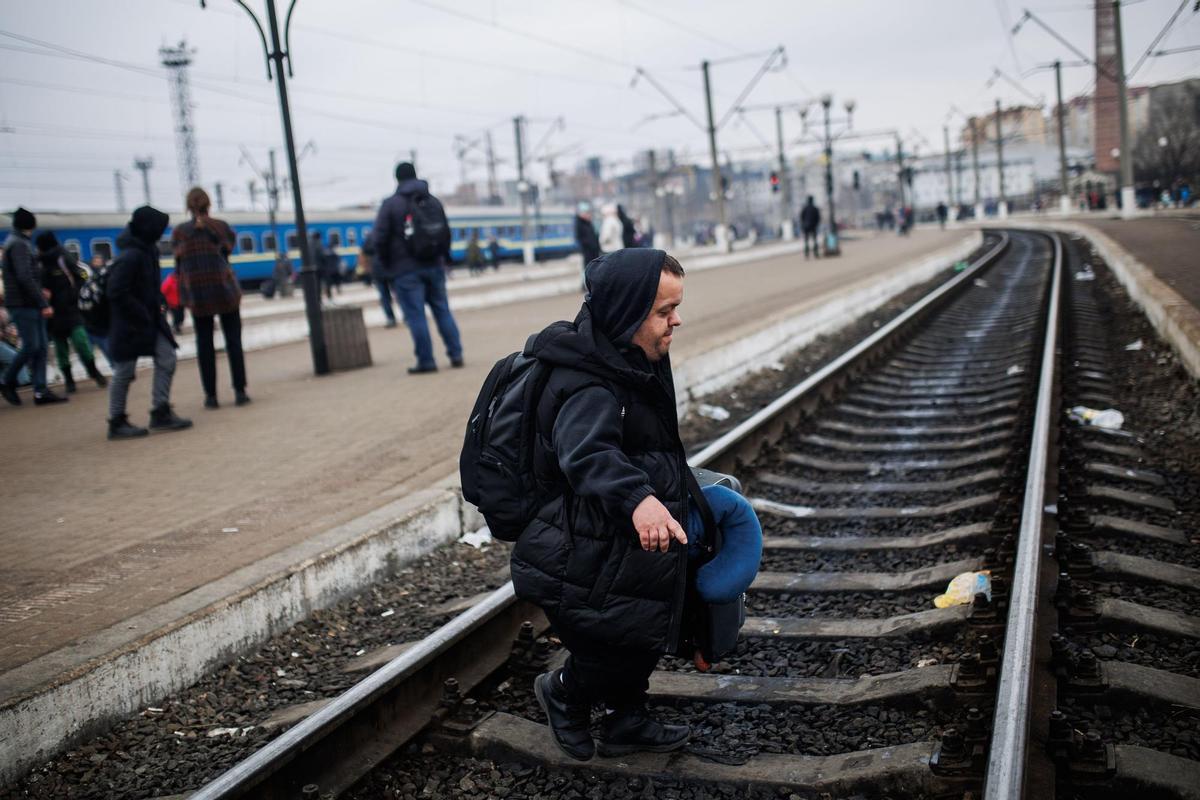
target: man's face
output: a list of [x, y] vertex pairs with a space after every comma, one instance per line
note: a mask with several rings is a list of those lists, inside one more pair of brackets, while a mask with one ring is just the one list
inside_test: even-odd
[[682, 324], [682, 320], [677, 310], [683, 299], [683, 277], [664, 271], [661, 273], [656, 297], [649, 314], [632, 338], [632, 342], [641, 348], [651, 362], [658, 362], [667, 356], [672, 339], [673, 330]]

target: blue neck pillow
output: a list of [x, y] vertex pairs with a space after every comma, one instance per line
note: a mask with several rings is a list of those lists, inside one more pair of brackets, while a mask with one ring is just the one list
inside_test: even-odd
[[[732, 602], [751, 585], [758, 571], [762, 553], [762, 530], [754, 510], [750, 503], [738, 493], [724, 486], [713, 485], [703, 487], [702, 491], [713, 513], [714, 518], [724, 537], [722, 549], [713, 559], [698, 569], [696, 579], [696, 589], [701, 598], [708, 603], [721, 604]], [[703, 521], [698, 509], [691, 503], [688, 530], [689, 537], [688, 552], [689, 559], [695, 561], [700, 559], [705, 536]]]

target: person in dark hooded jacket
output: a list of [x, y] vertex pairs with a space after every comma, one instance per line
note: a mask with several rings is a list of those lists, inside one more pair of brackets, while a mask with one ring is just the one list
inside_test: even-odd
[[142, 206], [134, 211], [131, 220], [116, 240], [121, 253], [109, 267], [106, 291], [110, 306], [109, 351], [114, 362], [113, 374], [109, 389], [109, 439], [122, 439], [148, 435], [148, 430], [131, 424], [125, 411], [129, 385], [135, 378], [137, 359], [141, 356], [152, 356], [154, 364], [150, 428], [157, 430], [177, 430], [191, 427], [192, 421], [176, 416], [169, 403], [170, 390], [176, 364], [176, 343], [163, 313], [158, 243], [168, 225], [168, 215], [150, 206]]
[[[424, 308], [429, 305], [452, 367], [463, 367], [463, 350], [459, 330], [449, 307], [445, 270], [451, 259], [451, 230], [439, 202], [431, 195], [427, 181], [417, 179], [414, 165], [405, 161], [396, 166], [397, 190], [380, 207], [372, 232], [380, 274], [390, 279], [413, 340], [417, 364], [407, 370], [411, 374], [433, 373], [437, 368]], [[434, 257], [422, 259], [413, 249], [413, 216], [417, 203], [432, 203], [441, 212], [443, 230]]]
[[[687, 570], [687, 462], [679, 436], [669, 350], [682, 299], [683, 271], [677, 260], [656, 249], [623, 249], [601, 256], [588, 268], [586, 300], [574, 321], [554, 323], [532, 339], [526, 351], [553, 368], [537, 409], [533, 470], [545, 503], [520, 536], [512, 552], [512, 575], [517, 594], [541, 606], [570, 654], [565, 667], [539, 676], [534, 687], [559, 748], [576, 759], [587, 760], [595, 750], [606, 756], [641, 750], [668, 751], [683, 746], [690, 732], [686, 726], [660, 724], [646, 714], [648, 679], [660, 655], [676, 651], [682, 641]], [[601, 702], [608, 708], [597, 744], [589, 734], [590, 706]]]
[[42, 286], [49, 294], [49, 302], [55, 313], [47, 322], [50, 336], [53, 342], [58, 366], [63, 375], [66, 392], [71, 393], [76, 391], [68, 349], [73, 346], [87, 374], [102, 389], [108, 383], [96, 367], [92, 349], [78, 304], [80, 289], [89, 276], [80, 265], [76, 257], [61, 246], [53, 232], [45, 231], [37, 236], [36, 241], [40, 265]]

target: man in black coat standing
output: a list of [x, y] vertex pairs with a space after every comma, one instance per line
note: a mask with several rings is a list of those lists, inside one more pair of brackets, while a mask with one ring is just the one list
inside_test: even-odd
[[820, 243], [818, 233], [821, 215], [819, 210], [815, 205], [813, 196], [808, 196], [800, 215], [801, 228], [803, 233], [805, 253], [805, 257], [809, 259], [809, 248], [811, 239], [814, 257], [820, 258]]
[[192, 427], [192, 421], [176, 416], [169, 403], [170, 390], [176, 364], [176, 342], [163, 313], [163, 303], [160, 291], [161, 278], [157, 243], [167, 228], [169, 217], [151, 206], [142, 206], [134, 211], [131, 220], [116, 240], [121, 252], [109, 267], [106, 291], [110, 308], [109, 351], [114, 364], [109, 390], [108, 439], [122, 439], [146, 436], [149, 430], [130, 424], [126, 412], [126, 402], [130, 383], [135, 379], [137, 359], [141, 356], [150, 356], [155, 360], [149, 428], [156, 430], [178, 430]]
[[600, 256], [602, 252], [596, 230], [593, 224], [593, 217], [591, 203], [581, 202], [578, 207], [574, 223], [574, 233], [582, 258], [581, 272], [584, 290], [586, 292], [586, 272], [588, 264]]
[[[514, 545], [511, 572], [517, 594], [541, 606], [570, 655], [564, 668], [538, 676], [534, 687], [558, 746], [571, 757], [587, 761], [597, 749], [603, 755], [619, 755], [639, 750], [663, 752], [681, 748], [690, 734], [686, 725], [663, 725], [646, 714], [648, 679], [662, 653], [676, 652], [684, 632], [684, 601], [687, 577], [687, 504], [686, 457], [679, 436], [669, 350], [683, 293], [683, 268], [660, 249], [621, 249], [598, 258], [588, 270], [586, 299], [574, 322], [556, 322], [534, 337], [527, 351], [552, 368], [537, 409], [533, 471], [545, 502]], [[607, 706], [598, 743], [589, 734], [591, 705]]]

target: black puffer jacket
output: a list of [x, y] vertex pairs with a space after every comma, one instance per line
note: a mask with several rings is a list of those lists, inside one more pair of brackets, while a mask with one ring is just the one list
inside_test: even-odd
[[164, 335], [173, 346], [177, 346], [162, 312], [161, 278], [157, 243], [168, 224], [168, 215], [148, 207], [141, 207], [134, 212], [133, 220], [116, 239], [121, 254], [109, 266], [106, 290], [111, 306], [110, 314], [109, 347], [114, 363], [154, 355], [157, 335]]
[[42, 286], [51, 292], [50, 302], [55, 314], [47, 321], [50, 334], [56, 337], [68, 337], [74, 328], [83, 325], [83, 318], [78, 306], [79, 290], [87, 279], [87, 272], [80, 266], [76, 257], [59, 245], [46, 252], [39, 252], [38, 256], [41, 272]]
[[448, 265], [451, 260], [451, 236], [448, 223], [440, 246], [438, 259], [429, 263], [419, 262], [411, 251], [409, 242], [405, 237], [406, 219], [412, 211], [414, 199], [422, 195], [429, 195], [428, 182], [420, 179], [410, 179], [400, 182], [395, 193], [384, 201], [379, 210], [372, 233], [376, 253], [375, 257], [377, 274], [384, 279], [391, 279], [403, 273], [430, 266]]
[[686, 459], [679, 435], [669, 359], [652, 364], [630, 340], [653, 306], [664, 256], [661, 250], [637, 249], [612, 252], [595, 261], [588, 272], [589, 295], [574, 322], [556, 322], [534, 338], [528, 350], [554, 368], [538, 408], [535, 474], [548, 500], [520, 537], [512, 554], [512, 574], [517, 594], [542, 606], [553, 624], [611, 644], [660, 652], [674, 652], [679, 641], [686, 583], [686, 548], [673, 541], [668, 553], [642, 551], [631, 517], [634, 507], [653, 493], [682, 525], [687, 526]]

